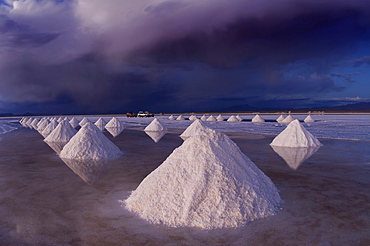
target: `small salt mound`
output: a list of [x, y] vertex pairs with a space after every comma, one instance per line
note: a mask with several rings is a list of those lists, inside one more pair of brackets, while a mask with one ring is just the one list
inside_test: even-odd
[[74, 116], [69, 122], [73, 128], [77, 128], [78, 125], [79, 127], [79, 122]]
[[105, 127], [105, 126], [107, 123], [104, 119], [100, 118], [95, 122], [95, 124], [99, 129], [99, 130], [103, 131]]
[[207, 118], [207, 121], [217, 121], [215, 117], [211, 115], [211, 116]]
[[185, 120], [185, 118], [181, 115], [180, 115], [175, 119], [178, 120]]
[[310, 116], [312, 115], [308, 115], [304, 120], [305, 123], [311, 123], [316, 121]]
[[321, 146], [321, 144], [318, 139], [317, 139], [300, 124], [298, 120], [294, 120], [278, 135], [276, 136], [270, 145], [274, 146], [289, 147], [304, 147], [317, 146]]
[[231, 115], [227, 121], [230, 122], [238, 122], [239, 120], [233, 115]]
[[79, 124], [81, 127], [85, 125], [86, 123], [91, 122], [88, 118], [84, 117], [79, 123]]
[[241, 115], [237, 115], [236, 118], [239, 120], [237, 121], [242, 121], [243, 119], [239, 116]]
[[174, 120], [175, 118], [173, 115], [169, 116], [168, 120], [169, 119], [170, 120]]
[[64, 120], [63, 119], [62, 116], [61, 118], [60, 116], [57, 120], [58, 124], [59, 123]]
[[189, 118], [189, 120], [193, 121], [197, 119], [198, 119], [196, 115], [191, 115]]
[[200, 118], [202, 121], [206, 121], [207, 119], [208, 118], [204, 115]]
[[294, 119], [291, 115], [288, 115], [285, 119], [280, 122], [282, 123], [286, 123], [287, 124], [295, 120]]
[[58, 124], [56, 120], [54, 118], [45, 128], [42, 132], [41, 135], [45, 138], [56, 128]]
[[46, 119], [43, 119], [45, 120], [41, 120], [43, 121], [39, 124], [38, 125], [37, 131], [41, 134], [42, 134], [42, 133], [50, 122]]
[[42, 123], [43, 124], [44, 121], [47, 120], [47, 119], [43, 117], [44, 118], [41, 118], [37, 124], [37, 131], [39, 127]]
[[94, 160], [107, 159], [114, 159], [118, 158], [122, 154], [118, 147], [111, 142], [93, 123], [87, 122], [71, 139], [64, 147], [60, 154], [60, 158], [71, 159], [90, 159]]
[[174, 227], [195, 227], [207, 229], [236, 227], [241, 226], [250, 221], [274, 215], [278, 212], [281, 201], [278, 191], [273, 183], [248, 157], [244, 155], [235, 143], [225, 135], [212, 130], [206, 130], [186, 140], [181, 146], [174, 150], [168, 158], [155, 170], [149, 174], [124, 202], [127, 209], [137, 214], [142, 218], [154, 224], [163, 224]]
[[70, 124], [67, 120], [62, 120], [58, 125], [44, 140], [46, 142], [63, 142], [65, 143], [69, 141], [77, 132]]
[[37, 130], [37, 124], [38, 124], [40, 120], [38, 118], [34, 118], [32, 122], [30, 124], [31, 127]]
[[281, 122], [285, 119], [283, 115], [281, 115], [275, 120], [279, 123], [283, 123]]
[[218, 121], [224, 121], [224, 119], [221, 114], [215, 119]]
[[257, 123], [261, 123], [266, 121], [262, 118], [262, 117], [257, 114], [257, 115], [252, 118], [252, 122]]
[[167, 129], [157, 118], [153, 118], [155, 119], [143, 130], [146, 131], [166, 131]]
[[187, 138], [195, 135], [200, 131], [204, 130], [209, 129], [201, 120], [197, 119], [188, 127], [187, 128], [180, 136], [182, 138]]
[[122, 122], [120, 121], [115, 117], [114, 117], [104, 126], [107, 128], [124, 128], [124, 126]]

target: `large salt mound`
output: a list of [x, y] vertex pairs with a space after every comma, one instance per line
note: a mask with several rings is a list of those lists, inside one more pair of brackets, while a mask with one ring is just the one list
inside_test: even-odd
[[241, 226], [250, 221], [277, 214], [281, 199], [277, 189], [273, 183], [248, 157], [244, 155], [234, 142], [224, 134], [209, 130], [188, 139], [179, 147], [155, 170], [147, 176], [125, 202], [126, 208], [131, 211], [136, 213], [142, 218], [152, 223], [163, 224], [174, 227], [195, 227], [207, 229], [235, 227]]
[[86, 123], [91, 122], [88, 118], [84, 117], [79, 123], [79, 124], [81, 127], [85, 125]]
[[70, 124], [67, 120], [62, 120], [58, 125], [44, 140], [46, 142], [61, 142], [65, 143], [69, 141], [77, 132]]
[[227, 121], [230, 122], [238, 122], [239, 120], [233, 115], [231, 115], [228, 119]]
[[311, 123], [316, 121], [310, 116], [312, 115], [308, 115], [304, 120], [305, 123]]
[[79, 122], [74, 116], [69, 122], [73, 128], [77, 128], [78, 125], [79, 127]]
[[280, 122], [282, 123], [286, 123], [287, 124], [292, 122], [293, 120], [294, 122], [294, 118], [290, 115], [288, 115], [285, 119]]
[[153, 118], [155, 119], [143, 130], [146, 131], [166, 131], [167, 129], [157, 118]]
[[54, 118], [45, 128], [42, 132], [41, 135], [45, 138], [56, 128], [58, 124], [56, 120]]
[[321, 146], [321, 144], [317, 138], [316, 138], [301, 125], [298, 120], [294, 120], [278, 135], [276, 136], [270, 145], [274, 146], [289, 147], [304, 147], [317, 146]]
[[215, 117], [211, 115], [211, 117], [210, 115], [207, 119], [207, 121], [217, 121]]
[[275, 120], [279, 123], [283, 123], [281, 122], [285, 119], [283, 115], [281, 115]]
[[257, 115], [252, 118], [252, 122], [257, 123], [261, 123], [266, 121], [262, 118], [262, 117], [257, 114]]
[[186, 129], [180, 136], [182, 138], [187, 138], [195, 135], [200, 131], [204, 130], [209, 129], [201, 120], [197, 119], [188, 127]]
[[94, 123], [99, 129], [99, 130], [103, 131], [105, 127], [105, 126], [107, 123], [104, 119], [100, 118]]
[[114, 117], [104, 126], [107, 128], [124, 128], [124, 126], [122, 122], [120, 121], [115, 117]]
[[92, 122], [88, 122], [78, 131], [64, 147], [60, 154], [60, 158], [73, 159], [90, 159], [94, 160], [107, 159], [113, 159], [118, 158], [121, 153], [118, 147], [111, 142]]

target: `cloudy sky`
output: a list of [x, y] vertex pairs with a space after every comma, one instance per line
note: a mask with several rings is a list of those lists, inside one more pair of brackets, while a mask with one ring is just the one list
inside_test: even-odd
[[0, 0], [0, 112], [23, 113], [27, 112], [48, 113], [123, 113], [127, 111], [148, 110], [155, 112], [195, 112], [204, 110], [247, 109], [248, 105], [257, 108], [289, 108], [331, 106], [370, 100], [370, 6], [366, 0], [163, 0]]

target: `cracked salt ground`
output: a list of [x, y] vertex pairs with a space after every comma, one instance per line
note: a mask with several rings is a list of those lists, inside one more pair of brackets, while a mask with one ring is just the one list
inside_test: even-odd
[[[269, 145], [274, 136], [243, 133], [228, 133], [231, 138], [240, 148], [276, 185], [284, 202], [280, 214], [251, 222], [241, 228], [231, 229], [201, 230], [194, 228], [172, 228], [148, 223], [123, 209], [118, 201], [126, 198], [148, 174], [161, 164], [174, 149], [183, 143], [179, 136], [183, 130], [170, 130], [157, 144], [142, 131], [126, 129], [115, 139], [108, 133], [104, 134], [123, 151], [123, 155], [116, 161], [107, 163], [105, 169], [99, 171], [96, 177], [88, 177], [95, 182], [88, 184], [66, 165], [44, 141], [37, 131], [26, 128], [22, 128], [3, 135], [0, 144], [0, 227], [0, 241], [2, 245], [50, 245], [54, 244], [73, 245], [313, 245], [370, 245], [370, 237], [368, 230], [370, 223], [370, 179], [369, 152], [370, 142], [320, 139], [323, 145], [316, 153], [299, 166], [298, 170], [293, 170], [274, 151]], [[89, 170], [82, 169], [77, 171], [93, 175]]]

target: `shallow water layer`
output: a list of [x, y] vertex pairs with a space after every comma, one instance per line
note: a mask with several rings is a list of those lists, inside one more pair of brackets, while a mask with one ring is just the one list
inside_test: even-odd
[[114, 138], [108, 133], [104, 133], [125, 153], [117, 161], [105, 163], [65, 163], [57, 155], [43, 140], [40, 134], [34, 130], [22, 128], [3, 135], [0, 145], [0, 245], [370, 245], [370, 193], [370, 165], [369, 142], [319, 139], [324, 145], [294, 171], [269, 145], [273, 137], [246, 133], [229, 133], [229, 135], [255, 164], [270, 177], [280, 191], [284, 201], [281, 211], [278, 215], [251, 222], [240, 228], [232, 229], [203, 230], [194, 228], [169, 228], [165, 226], [149, 224], [123, 209], [119, 201], [126, 198], [139, 184], [143, 178], [163, 162], [173, 149], [181, 145], [180, 130], [173, 130], [165, 135], [156, 143], [142, 131], [126, 129], [118, 136]]

